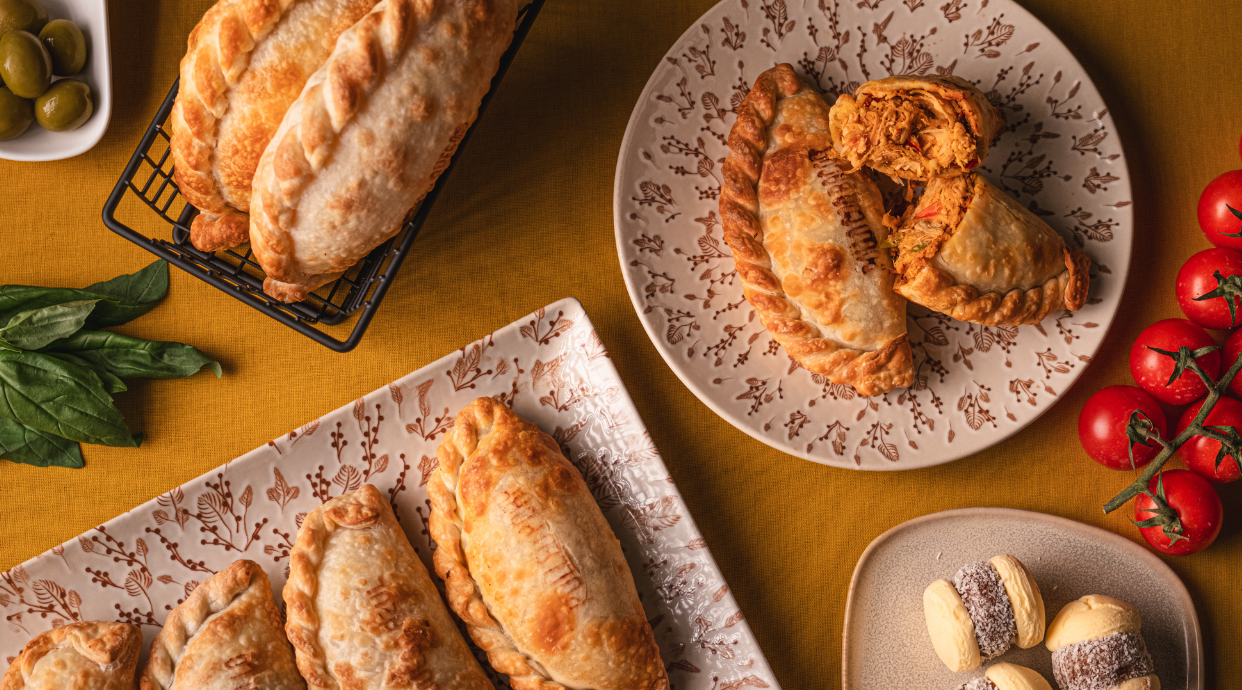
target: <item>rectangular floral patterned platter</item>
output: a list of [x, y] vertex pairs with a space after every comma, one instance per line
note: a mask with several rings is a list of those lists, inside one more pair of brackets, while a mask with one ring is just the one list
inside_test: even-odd
[[[304, 514], [327, 500], [370, 482], [389, 498], [412, 544], [430, 571], [434, 546], [427, 529], [430, 503], [425, 486], [437, 463], [435, 450], [458, 410], [479, 396], [494, 396], [553, 436], [582, 474], [621, 542], [675, 688], [713, 690], [778, 687], [768, 665], [581, 304], [566, 298], [267, 444], [0, 575], [0, 606], [5, 624], [0, 630], [0, 655], [8, 664], [34, 634], [72, 621], [104, 619], [141, 625], [148, 645], [169, 612], [201, 582], [240, 557], [263, 565], [278, 595], [287, 577], [289, 552]], [[509, 687], [497, 676], [497, 687]]]

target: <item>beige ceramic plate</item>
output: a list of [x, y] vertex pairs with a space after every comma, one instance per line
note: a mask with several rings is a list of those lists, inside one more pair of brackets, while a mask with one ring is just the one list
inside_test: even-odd
[[[1201, 690], [1204, 686], [1203, 654], [1199, 623], [1188, 591], [1170, 568], [1148, 550], [1115, 534], [1059, 517], [1005, 508], [975, 508], [940, 512], [903, 523], [875, 539], [862, 554], [853, 574], [845, 616], [843, 648], [843, 686], [845, 690], [916, 688], [928, 690], [952, 690], [983, 671], [953, 674], [939, 661], [932, 648], [923, 618], [922, 593], [929, 582], [953, 575], [961, 565], [1007, 552], [1019, 558], [1030, 569], [1043, 593], [1049, 622], [1067, 602], [1088, 594], [1106, 594], [1137, 605], [1142, 615], [1142, 630], [1163, 686], [1170, 689]], [[1050, 654], [1042, 644], [1028, 650], [1013, 649], [996, 659], [1034, 668], [1052, 682]]]
[[[634, 109], [619, 154], [613, 202], [617, 247], [628, 292], [646, 332], [671, 369], [701, 401], [738, 429], [786, 453], [832, 466], [872, 470], [903, 470], [947, 463], [993, 446], [1028, 425], [1058, 401], [1094, 357], [1119, 306], [1131, 255], [1133, 211], [1128, 170], [1108, 109], [1083, 66], [1046, 26], [1012, 0], [723, 0], [686, 31], [656, 67]], [[1037, 325], [1018, 328], [973, 326], [913, 306], [906, 315], [916, 371], [913, 387], [866, 399], [794, 364], [763, 327], [744, 298], [729, 249], [723, 244], [718, 207], [722, 163], [738, 105], [760, 72], [787, 61], [831, 102], [863, 81], [896, 74], [953, 75], [972, 81], [1003, 111], [1009, 124], [979, 168], [992, 182], [1038, 214], [1095, 262], [1087, 307], [1077, 312], [1058, 311]]]

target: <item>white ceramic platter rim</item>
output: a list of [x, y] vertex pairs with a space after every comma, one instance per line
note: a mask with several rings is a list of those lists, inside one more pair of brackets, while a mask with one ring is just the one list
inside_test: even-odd
[[[1087, 220], [1071, 215], [1068, 219], [1050, 218], [1062, 233], [1086, 236], [1086, 250], [1094, 259], [1106, 254], [1108, 274], [1107, 281], [1101, 281], [1098, 272], [1093, 273], [1092, 299], [1100, 302], [1068, 317], [1068, 312], [1050, 316], [1041, 326], [1052, 336], [1073, 338], [1076, 346], [1059, 346], [1055, 338], [1046, 338], [1048, 345], [1041, 341], [1039, 350], [1020, 352], [1025, 357], [1039, 357], [1038, 363], [1020, 362], [1018, 369], [1003, 369], [1002, 372], [1018, 372], [1016, 377], [999, 377], [1000, 388], [993, 384], [988, 392], [978, 389], [968, 392], [966, 387], [945, 391], [941, 403], [950, 410], [954, 402], [965, 405], [965, 414], [960, 411], [943, 416], [944, 409], [934, 421], [943, 423], [935, 430], [935, 438], [910, 422], [914, 416], [909, 411], [897, 416], [906, 420], [903, 430], [900, 419], [894, 419], [892, 413], [885, 416], [873, 408], [875, 415], [862, 408], [862, 402], [857, 399], [849, 405], [827, 400], [829, 386], [825, 386], [821, 404], [833, 406], [834, 416], [814, 419], [817, 414], [805, 405], [784, 404], [782, 401], [789, 394], [806, 401], [808, 392], [812, 398], [819, 383], [812, 383], [805, 371], [797, 371], [795, 377], [785, 373], [785, 364], [789, 362], [782, 352], [774, 359], [779, 361], [760, 368], [756, 363], [764, 354], [747, 353], [753, 358], [742, 371], [726, 366], [713, 370], [715, 377], [696, 361], [700, 353], [686, 355], [665, 337], [672, 329], [672, 321], [659, 318], [659, 309], [670, 306], [669, 302], [659, 302], [660, 294], [649, 300], [644, 289], [651, 290], [656, 282], [641, 274], [645, 269], [650, 276], [661, 269], [668, 269], [669, 263], [660, 264], [654, 269], [634, 266], [633, 262], [653, 260], [650, 254], [643, 254], [651, 247], [635, 249], [636, 238], [642, 230], [658, 235], [662, 227], [666, 238], [663, 243], [683, 242], [673, 250], [689, 260], [689, 254], [698, 250], [681, 248], [692, 247], [690, 232], [713, 235], [719, 248], [725, 247], [719, 240], [719, 226], [707, 225], [705, 230], [685, 222], [682, 227], [655, 221], [654, 218], [663, 217], [663, 211], [657, 217], [654, 211], [647, 211], [653, 219], [641, 225], [629, 217], [641, 204], [635, 206], [637, 183], [644, 175], [631, 170], [647, 170], [638, 155], [640, 151], [648, 155], [637, 140], [640, 129], [648, 136], [648, 129], [655, 127], [651, 117], [659, 112], [654, 122], [658, 124], [667, 113], [655, 109], [663, 106], [653, 105], [659, 99], [662, 103], [669, 92], [663, 90], [671, 82], [668, 65], [677, 60], [683, 74], [695, 75], [689, 65], [699, 65], [689, 58], [701, 59], [702, 53], [689, 50], [705, 33], [714, 36], [709, 46], [718, 52], [712, 54], [712, 70], [724, 73], [726, 63], [751, 53], [729, 53], [718, 41], [723, 17], [727, 21], [726, 12], [735, 18], [745, 11], [753, 13], [762, 11], [759, 5], [775, 6], [776, 2], [752, 3], [746, 10], [738, 5], [737, 0], [724, 0], [688, 28], [661, 62], [640, 96], [624, 134], [615, 175], [613, 204], [615, 237], [623, 274], [631, 299], [645, 330], [668, 365], [682, 381], [704, 404], [743, 432], [781, 451], [826, 465], [882, 471], [916, 468], [945, 463], [977, 452], [1008, 438], [1035, 420], [1077, 380], [1087, 363], [1096, 353], [1114, 319], [1130, 263], [1130, 248], [1133, 222], [1129, 177], [1124, 158], [1113, 128], [1111, 117], [1089, 77], [1075, 61], [1067, 48], [1031, 14], [1010, 0], [992, 0], [991, 4], [983, 3], [989, 16], [999, 21], [1000, 17], [1016, 26], [1021, 37], [1013, 39], [1017, 45], [1036, 38], [1036, 55], [1040, 54], [1039, 47], [1053, 54], [1044, 60], [1068, 60], [1068, 67], [1059, 63], [1044, 70], [1049, 73], [1053, 67], [1063, 67], [1074, 74], [1061, 81], [1061, 69], [1058, 68], [1055, 83], [1050, 74], [1040, 74], [1038, 78], [1058, 86], [1059, 92], [1068, 89], [1083, 103], [1096, 106], [1094, 113], [1084, 107], [1086, 113], [1078, 116], [1082, 122], [1092, 125], [1087, 131], [1093, 137], [1114, 135], [1104, 147], [1103, 137], [1089, 145], [1075, 137], [1075, 147], [1099, 145], [1089, 162], [1105, 171], [1097, 174], [1093, 168], [1092, 175], [1101, 175], [1085, 182], [1081, 176], [1074, 177], [1072, 186], [1081, 186], [1091, 192], [1089, 199], [1115, 202], [1107, 205], [1108, 218], [1095, 217], [1095, 230], [1101, 229], [1114, 239], [1107, 245], [1092, 241]], [[726, 393], [715, 381], [725, 377], [766, 382], [776, 377], [779, 387], [793, 381], [799, 388], [796, 394], [778, 388], [779, 399], [770, 407], [773, 413], [753, 417], [737, 400], [755, 393], [739, 383]], [[894, 433], [891, 447], [901, 458], [895, 462], [890, 455], [877, 452], [876, 445], [868, 447], [865, 436], [860, 444], [855, 438], [872, 423], [895, 423], [897, 429], [902, 429], [904, 438]], [[707, 347], [707, 342], [722, 334], [708, 322], [715, 319], [706, 309], [697, 306], [704, 298], [688, 301], [685, 298], [670, 305], [692, 314], [697, 324], [706, 324], [703, 328], [714, 328], [711, 338], [705, 337], [699, 347]], [[1010, 145], [1027, 137], [1035, 123], [1027, 124], [1020, 134], [1006, 135], [985, 161], [985, 168], [1001, 162], [1007, 141]], [[683, 221], [698, 215], [710, 216], [710, 222], [715, 222], [715, 200], [677, 207]], [[837, 446], [829, 437], [833, 432], [832, 423], [848, 424], [856, 416], [862, 422], [851, 432], [851, 438]], [[741, 298], [741, 287], [735, 283], [709, 286], [722, 294], [712, 299], [722, 299], [731, 307]], [[813, 14], [813, 2], [801, 4], [806, 8], [789, 10], [791, 16], [798, 12], [796, 34], [805, 33], [803, 26], [807, 17], [818, 18]], [[695, 88], [693, 80], [685, 88], [693, 98], [684, 101], [684, 107], [692, 112], [699, 107], [699, 99], [709, 86]], [[981, 400], [987, 396], [999, 399], [1013, 394], [1008, 404], [989, 401], [980, 432], [966, 426], [978, 422], [980, 410], [986, 406]], [[878, 21], [889, 13], [906, 12], [906, 6], [921, 7], [919, 0], [895, 5], [896, 10], [885, 5], [876, 10]], [[957, 339], [953, 344], [970, 345], [970, 338], [965, 333], [967, 325], [947, 319], [951, 325], [959, 327], [963, 332], [949, 337]], [[772, 52], [769, 61], [797, 62], [797, 52]], [[902, 398], [900, 390], [872, 400], [881, 400], [886, 411]], [[1028, 61], [1024, 54], [1032, 48], [1012, 57], [1014, 71]], [[731, 257], [717, 262], [719, 276], [732, 267]], [[699, 182], [692, 169], [689, 175], [669, 179], [675, 184], [677, 179]], [[712, 134], [727, 133], [731, 115]], [[920, 360], [916, 341], [921, 334], [911, 328], [912, 343], [916, 345], [916, 363]], [[686, 277], [666, 271], [664, 277], [675, 276], [665, 288]], [[946, 351], [942, 358], [952, 374], [956, 371]], [[1061, 158], [1088, 156], [1077, 148]], [[989, 356], [999, 366], [998, 347], [992, 347]], [[745, 67], [745, 76], [752, 78], [761, 68]], [[689, 283], [696, 293], [710, 287], [696, 282]], [[1074, 194], [1085, 196], [1082, 192], [1073, 190], [1058, 192], [1069, 199]], [[1017, 337], [1030, 341], [1036, 336], [1020, 332]], [[759, 345], [765, 344], [770, 337], [756, 335]], [[987, 56], [982, 61], [993, 66], [1005, 61], [1005, 57], [989, 64]], [[674, 114], [663, 123], [677, 125]], [[1007, 392], [1005, 378], [1017, 389]], [[761, 37], [753, 34], [748, 39], [751, 45]], [[953, 36], [962, 33], [950, 22]], [[804, 426], [810, 431], [815, 424], [814, 433], [799, 433]], [[1108, 186], [1093, 183], [1107, 177]], [[688, 118], [697, 125], [705, 124], [696, 117]], [[1004, 359], [1007, 367], [1011, 359], [1006, 349]], [[1070, 334], [1059, 330], [1065, 321]], [[692, 158], [686, 158], [688, 167], [694, 167]], [[696, 263], [694, 268], [673, 270], [702, 270]], [[708, 130], [712, 126], [711, 120], [701, 129]], [[678, 96], [675, 87], [670, 87], [673, 97]], [[750, 310], [749, 305], [742, 303], [740, 309]], [[740, 31], [741, 25], [726, 24]], [[719, 89], [712, 91], [714, 97], [722, 93]], [[824, 32], [824, 25], [819, 21], [820, 34]], [[987, 384], [999, 383], [996, 380], [986, 379]], [[921, 402], [926, 409], [926, 392]], [[886, 75], [872, 73], [872, 79]], [[1007, 114], [1014, 120], [1014, 112], [1007, 110]], [[1076, 210], [1091, 215], [1083, 207]], [[942, 34], [949, 41], [949, 30]], [[702, 135], [713, 146], [709, 135]], [[934, 399], [941, 392], [932, 390]], [[1043, 380], [1040, 367], [1048, 378]], [[985, 346], [992, 335], [985, 336]], [[707, 217], [694, 221], [701, 224]], [[753, 328], [742, 335], [753, 334]], [[806, 68], [796, 67], [801, 74]], [[925, 323], [926, 315], [918, 317]], [[1031, 199], [1019, 197], [1025, 203]], [[795, 441], [789, 435], [798, 434]], [[1076, 163], [1080, 168], [1087, 163]], [[683, 295], [684, 298], [694, 297], [694, 295]], [[714, 154], [723, 150], [717, 147]], [[986, 362], [979, 369], [987, 368]], [[964, 416], [976, 416], [963, 420]], [[850, 13], [857, 10], [846, 8]], [[825, 434], [816, 439], [821, 431]], [[1095, 115], [1088, 120], [1086, 115]], [[1034, 401], [1028, 406], [1025, 401]]]
[[[675, 688], [717, 690], [720, 682], [735, 688], [780, 688], [762, 652], [587, 315], [576, 299], [563, 299], [223, 465], [0, 575], [0, 611], [7, 625], [0, 629], [0, 663], [14, 656], [33, 635], [56, 625], [79, 620], [116, 619], [141, 625], [148, 645], [170, 609], [212, 573], [241, 557], [263, 565], [278, 595], [286, 578], [288, 555], [303, 515], [330, 498], [371, 482], [390, 500], [417, 553], [430, 570], [433, 547], [427, 526], [430, 505], [425, 486], [437, 464], [435, 451], [459, 409], [481, 395], [498, 398], [551, 434], [582, 474], [621, 543]], [[509, 687], [493, 676], [498, 688]]]

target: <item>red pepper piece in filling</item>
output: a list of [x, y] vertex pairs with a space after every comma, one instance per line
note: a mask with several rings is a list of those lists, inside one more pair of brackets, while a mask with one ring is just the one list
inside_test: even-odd
[[966, 166], [966, 170], [970, 170], [977, 166], [980, 162], [980, 159], [975, 158]]
[[921, 155], [922, 151], [921, 147], [915, 137], [911, 136], [907, 142], [907, 146], [911, 147]]
[[921, 220], [931, 218], [943, 211], [943, 206], [938, 200], [930, 206], [918, 212], [914, 217], [915, 220]]

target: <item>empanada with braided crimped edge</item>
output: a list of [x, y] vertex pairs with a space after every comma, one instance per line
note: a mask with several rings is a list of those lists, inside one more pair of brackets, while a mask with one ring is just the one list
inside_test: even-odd
[[272, 593], [271, 582], [258, 563], [239, 559], [201, 584], [168, 615], [163, 628], [153, 642], [149, 659], [140, 679], [140, 690], [304, 690], [306, 686], [295, 665], [293, 651], [282, 630], [280, 612]]
[[296, 652], [297, 666], [311, 690], [379, 690], [383, 689], [492, 690], [492, 685], [474, 658], [394, 514], [391, 504], [369, 483], [350, 494], [331, 499], [305, 516], [290, 554], [290, 576], [283, 590], [287, 611], [286, 633]]
[[250, 235], [255, 256], [266, 273], [265, 293], [287, 302], [303, 300], [311, 291], [337, 278], [376, 247], [400, 231], [405, 215], [429, 192], [469, 128], [499, 66], [500, 57], [511, 42], [522, 0], [384, 0], [341, 36], [332, 55], [307, 84], [264, 153], [254, 180]]
[[790, 65], [782, 64], [760, 74], [740, 108], [729, 136], [730, 153], [723, 166], [724, 179], [719, 204], [724, 238], [732, 252], [745, 296], [777, 343], [803, 367], [838, 384], [850, 385], [863, 395], [878, 395], [912, 383], [914, 372], [906, 328], [905, 300], [893, 292], [893, 276], [880, 193], [866, 171], [847, 173], [832, 152], [828, 107], [820, 95], [798, 78]]
[[178, 96], [170, 117], [174, 177], [183, 196], [201, 211], [191, 224], [191, 243], [203, 252], [227, 249], [249, 241], [249, 212], [253, 177], [261, 156], [290, 106], [301, 93], [306, 82], [330, 54], [339, 35], [370, 10], [379, 0], [220, 0], [206, 12], [189, 37], [186, 54], [181, 63]]
[[438, 546], [434, 559], [436, 571], [445, 582], [447, 599], [496, 670], [507, 675], [514, 690], [669, 690], [667, 675], [620, 544], [578, 470], [563, 455], [555, 440], [496, 400], [480, 397], [461, 411], [437, 451], [439, 466], [427, 483], [432, 506], [429, 528]]
[[950, 178], [932, 178], [917, 204], [908, 210], [895, 234], [897, 278], [894, 289], [911, 301], [962, 321], [991, 326], [1036, 324], [1058, 309], [1079, 310], [1085, 303], [1088, 289], [1090, 260], [1030, 211], [976, 173]]
[[88, 621], [67, 624], [39, 634], [28, 643], [0, 679], [0, 690], [131, 690], [134, 685], [135, 673], [142, 645], [142, 634], [138, 627], [130, 624], [100, 621]]

